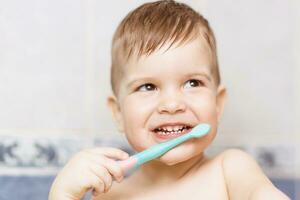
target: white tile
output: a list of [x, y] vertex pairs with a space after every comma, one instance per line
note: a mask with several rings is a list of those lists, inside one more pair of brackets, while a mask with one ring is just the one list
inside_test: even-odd
[[217, 38], [220, 67], [224, 82], [228, 88], [228, 98], [221, 128], [227, 133], [236, 135], [237, 139], [251, 135], [257, 135], [257, 140], [263, 132], [263, 134], [292, 134], [294, 125], [295, 91], [293, 75], [296, 69], [296, 62], [292, 55], [293, 49], [293, 37], [294, 33], [293, 14], [294, 10], [288, 1], [206, 1], [206, 10], [203, 12], [210, 22], [215, 32]]
[[0, 128], [84, 128], [85, 75], [84, 60], [84, 44], [85, 40], [84, 35], [84, 22], [81, 1], [31, 1], [2, 1], [0, 4], [1, 9], [0, 16], [0, 94]]

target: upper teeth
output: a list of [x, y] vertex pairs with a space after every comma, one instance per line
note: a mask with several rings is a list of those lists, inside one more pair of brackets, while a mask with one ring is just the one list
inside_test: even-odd
[[156, 129], [159, 131], [161, 131], [168, 132], [166, 131], [170, 132], [173, 131], [177, 132], [185, 128], [187, 128], [187, 126], [166, 126], [162, 127]]

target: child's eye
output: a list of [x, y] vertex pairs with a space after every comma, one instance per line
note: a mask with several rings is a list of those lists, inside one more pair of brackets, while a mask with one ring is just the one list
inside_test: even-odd
[[204, 85], [202, 81], [194, 79], [192, 79], [187, 81], [186, 81], [184, 85], [184, 88], [186, 88], [199, 87]]
[[152, 91], [157, 89], [155, 85], [150, 83], [146, 83], [148, 84], [144, 84], [137, 88], [137, 91], [142, 91], [143, 92], [148, 91]]

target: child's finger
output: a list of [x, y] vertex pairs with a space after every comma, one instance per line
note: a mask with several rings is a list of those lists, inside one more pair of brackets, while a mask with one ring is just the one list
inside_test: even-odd
[[99, 179], [97, 176], [93, 176], [93, 179], [91, 180], [91, 184], [93, 195], [97, 195], [104, 192], [105, 190], [105, 183], [101, 180], [103, 179]]
[[104, 187], [103, 192], [107, 192], [110, 188], [112, 184], [112, 179], [111, 175], [108, 170], [104, 167], [100, 165], [91, 165], [90, 168], [91, 172], [95, 175], [96, 175], [98, 179], [99, 179], [104, 183]]
[[116, 180], [119, 182], [122, 180], [124, 175], [121, 167], [117, 162], [113, 160], [106, 157], [101, 157], [96, 160], [95, 158], [95, 162], [100, 165], [101, 165], [107, 169], [108, 171], [114, 178]]
[[116, 148], [108, 147], [99, 147], [101, 148], [96, 148], [85, 150], [88, 152], [97, 154], [104, 155], [108, 157], [119, 159], [125, 159], [129, 157], [128, 153], [122, 150]]

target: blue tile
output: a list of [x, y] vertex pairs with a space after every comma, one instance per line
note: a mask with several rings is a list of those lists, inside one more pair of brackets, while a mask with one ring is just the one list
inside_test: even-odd
[[[48, 194], [52, 183], [54, 179], [54, 176], [0, 176], [0, 183], [1, 187], [0, 192], [0, 199], [3, 200], [18, 200], [22, 199], [31, 200], [47, 200], [48, 198]], [[90, 198], [90, 194], [88, 194], [86, 198], [83, 198], [86, 200]]]
[[[51, 185], [54, 179], [54, 176], [0, 176], [0, 183], [1, 187], [0, 192], [0, 200], [18, 200], [22, 199], [35, 200], [48, 200], [48, 193]], [[293, 200], [296, 200], [295, 192], [295, 188], [296, 182], [300, 185], [300, 180], [284, 179], [277, 179], [273, 178], [272, 181], [276, 187], [277, 187], [286, 194]], [[90, 199], [90, 193], [84, 199]]]
[[21, 199], [36, 200], [40, 200], [47, 199], [49, 190], [54, 177], [50, 176], [1, 176], [0, 179], [1, 190], [0, 195], [0, 199], [3, 200], [14, 200]]
[[299, 183], [300, 185], [300, 180], [287, 179], [283, 179], [273, 178], [271, 180], [275, 186], [283, 192], [293, 200], [296, 200], [296, 190], [295, 192], [296, 186], [296, 181], [298, 185]]

